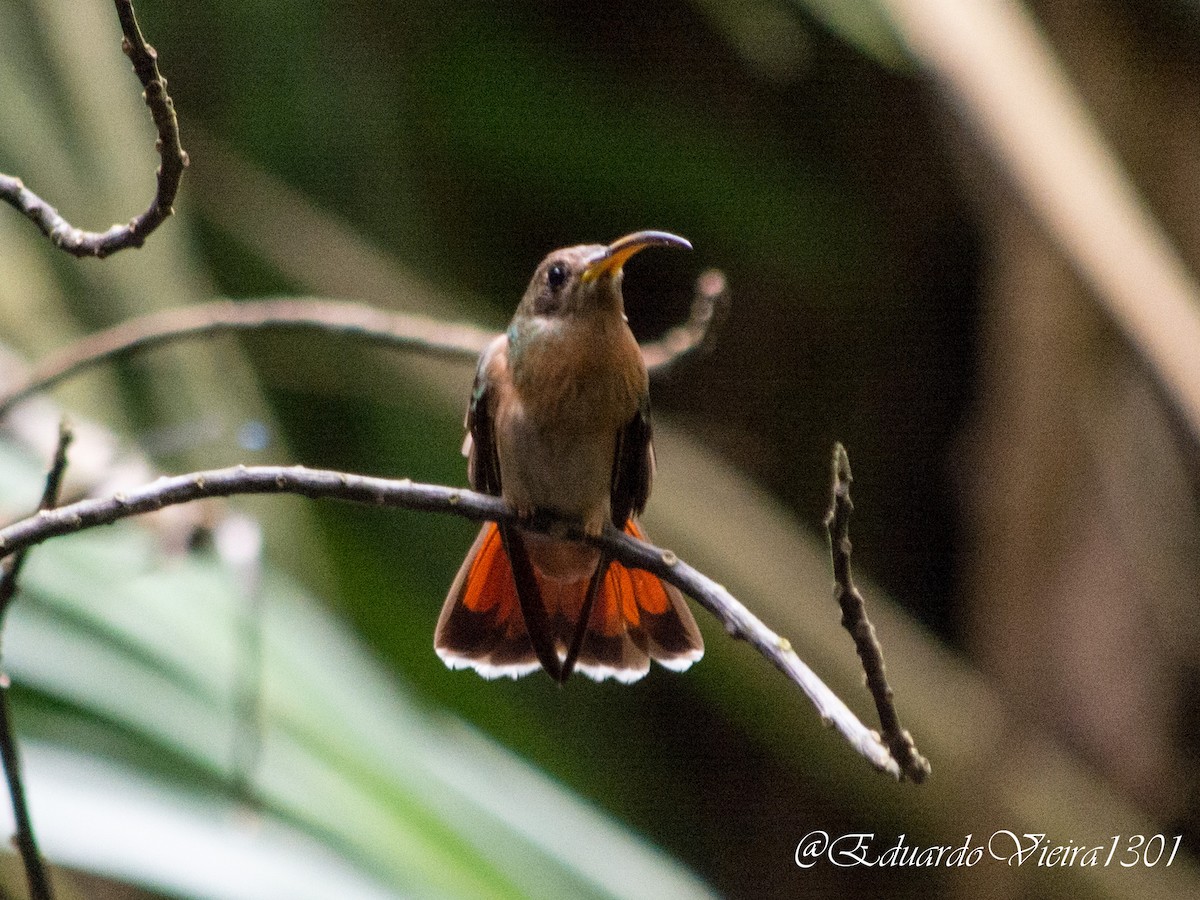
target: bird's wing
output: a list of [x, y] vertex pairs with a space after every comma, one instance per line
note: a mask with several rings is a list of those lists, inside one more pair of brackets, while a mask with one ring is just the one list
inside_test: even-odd
[[650, 493], [655, 465], [652, 441], [649, 395], [645, 393], [635, 414], [617, 434], [610, 496], [613, 523], [619, 529], [624, 529], [627, 520], [643, 511]]
[[464, 452], [468, 457], [468, 477], [472, 488], [482, 493], [497, 496], [501, 494], [500, 466], [495, 443], [493, 413], [495, 400], [491, 386], [493, 382], [493, 367], [507, 364], [507, 339], [502, 334], [481, 354], [466, 415], [467, 438], [464, 444]]
[[[507, 366], [507, 336], [501, 335], [481, 354], [466, 418], [468, 438], [464, 445], [468, 458], [468, 476], [474, 490], [495, 496], [501, 496], [501, 472], [495, 437], [494, 418], [502, 368]], [[512, 525], [498, 524], [500, 546], [511, 570], [517, 600], [533, 652], [552, 678], [561, 682], [563, 676], [545, 605], [520, 531]], [[504, 674], [521, 673], [528, 670], [528, 660], [521, 652], [516, 659], [503, 666], [491, 663], [479, 671]], [[457, 607], [469, 583], [461, 572], [447, 601], [447, 607]], [[471, 658], [471, 654], [456, 654], [453, 648], [445, 647], [444, 658]], [[445, 610], [442, 617], [446, 625], [439, 625], [438, 635], [449, 634], [450, 621]]]

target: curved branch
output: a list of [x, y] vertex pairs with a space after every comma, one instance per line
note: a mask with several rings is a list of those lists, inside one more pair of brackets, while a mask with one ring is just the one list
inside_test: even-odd
[[387, 312], [359, 303], [307, 298], [288, 298], [241, 302], [227, 300], [163, 310], [125, 321], [111, 328], [94, 333], [55, 352], [36, 364], [25, 380], [0, 397], [0, 415], [25, 398], [95, 366], [153, 348], [188, 339], [209, 337], [232, 332], [281, 329], [304, 329], [354, 337], [365, 342], [457, 359], [474, 361], [495, 333], [467, 325], [452, 324], [421, 316]]
[[0, 197], [32, 220], [55, 246], [77, 257], [105, 257], [126, 248], [142, 246], [147, 238], [173, 211], [173, 204], [188, 158], [180, 143], [178, 123], [172, 100], [167, 92], [167, 82], [158, 70], [156, 50], [145, 41], [136, 19], [131, 0], [114, 0], [123, 33], [122, 47], [144, 89], [144, 99], [149, 108], [157, 130], [156, 148], [160, 156], [156, 195], [147, 210], [125, 225], [115, 225], [103, 232], [88, 232], [71, 225], [51, 205], [25, 186], [19, 178], [0, 173]]
[[[24, 398], [99, 364], [173, 342], [233, 332], [282, 329], [306, 329], [355, 338], [359, 341], [473, 362], [495, 335], [489, 331], [468, 325], [447, 323], [422, 316], [384, 311], [359, 303], [311, 298], [288, 298], [253, 301], [220, 301], [155, 312], [93, 334], [55, 352], [38, 363], [24, 381], [0, 396], [0, 417]], [[716, 327], [724, 318], [730, 304], [725, 275], [712, 268], [697, 278], [695, 297], [689, 319], [666, 334], [660, 341], [642, 345], [647, 367], [656, 375], [671, 369], [682, 357], [710, 348]]]
[[825, 724], [835, 726], [852, 747], [878, 769], [900, 778], [900, 768], [876, 733], [866, 728], [846, 705], [796, 655], [789, 642], [769, 629], [728, 591], [668, 551], [631, 538], [609, 525], [600, 537], [589, 537], [574, 523], [549, 516], [521, 521], [502, 499], [462, 489], [300, 467], [237, 467], [160, 479], [137, 490], [79, 502], [40, 513], [0, 529], [0, 559], [52, 538], [205, 497], [283, 493], [454, 515], [473, 520], [519, 523], [524, 529], [546, 531], [598, 546], [624, 565], [649, 571], [689, 594], [720, 621], [730, 635], [745, 640], [799, 686], [814, 705]]

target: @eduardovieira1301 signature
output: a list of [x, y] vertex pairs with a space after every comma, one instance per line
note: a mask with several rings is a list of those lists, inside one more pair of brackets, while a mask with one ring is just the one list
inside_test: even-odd
[[875, 833], [856, 832], [835, 836], [820, 830], [811, 831], [800, 840], [795, 849], [795, 864], [802, 868], [810, 868], [822, 862], [836, 867], [929, 867], [972, 867], [988, 859], [1013, 866], [1056, 867], [1140, 867], [1171, 866], [1182, 841], [1182, 835], [1114, 835], [1103, 844], [1082, 844], [1074, 841], [1056, 842], [1043, 833], [1017, 833], [1003, 828], [979, 840], [969, 833], [961, 844], [920, 846], [909, 844], [904, 833], [893, 840], [879, 839]]

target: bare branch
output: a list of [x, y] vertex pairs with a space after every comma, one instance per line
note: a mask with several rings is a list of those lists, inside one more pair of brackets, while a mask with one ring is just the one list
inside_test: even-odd
[[[58, 443], [48, 472], [42, 497], [38, 507], [39, 511], [51, 509], [57, 504], [67, 463], [67, 451], [73, 439], [73, 432], [65, 418], [60, 424]], [[22, 551], [12, 555], [6, 562], [3, 572], [0, 576], [0, 632], [10, 603], [16, 592], [17, 581], [27, 553]]]
[[114, 225], [105, 232], [88, 232], [71, 225], [51, 205], [25, 186], [19, 178], [0, 173], [0, 197], [32, 220], [55, 246], [77, 257], [105, 257], [126, 248], [142, 246], [147, 238], [173, 211], [173, 204], [188, 158], [180, 143], [178, 123], [172, 100], [167, 92], [167, 82], [158, 69], [156, 51], [145, 40], [137, 23], [131, 0], [114, 0], [123, 33], [122, 49], [132, 62], [134, 71], [144, 88], [144, 99], [149, 108], [157, 130], [156, 148], [160, 156], [156, 195], [147, 210], [125, 225]]
[[[54, 353], [37, 364], [27, 378], [0, 397], [0, 417], [16, 403], [67, 378], [105, 362], [178, 341], [244, 331], [286, 329], [304, 329], [351, 337], [360, 341], [448, 358], [474, 361], [495, 335], [491, 332], [468, 325], [448, 323], [422, 316], [384, 311], [363, 304], [315, 298], [286, 298], [254, 301], [220, 301], [161, 311], [129, 320], [86, 337]], [[666, 371], [686, 355], [709, 348], [716, 326], [722, 321], [730, 303], [725, 277], [716, 269], [706, 271], [697, 279], [695, 301], [688, 321], [667, 333], [661, 341], [643, 345], [643, 354], [653, 375]]]
[[[16, 829], [14, 840], [22, 859], [32, 900], [51, 900], [53, 891], [40, 854], [28, 809], [21, 771], [20, 761], [8, 698], [9, 681], [7, 674], [0, 672], [0, 757], [3, 763]], [[53, 508], [57, 503], [67, 462], [67, 451], [72, 439], [71, 429], [65, 420], [60, 425], [59, 440], [47, 477], [39, 510], [44, 511]], [[28, 547], [7, 558], [0, 580], [0, 630], [9, 605], [17, 590], [17, 582], [28, 551]]]
[[730, 298], [727, 280], [723, 272], [714, 268], [702, 272], [696, 281], [694, 299], [688, 320], [667, 332], [659, 341], [642, 345], [643, 358], [652, 375], [660, 376], [673, 370], [676, 364], [685, 357], [709, 350], [730, 309]]
[[851, 570], [851, 544], [849, 536], [849, 520], [854, 507], [850, 497], [851, 474], [848, 456], [842, 444], [836, 443], [833, 454], [833, 479], [831, 505], [825, 520], [830, 539], [835, 581], [835, 598], [843, 611], [841, 623], [853, 638], [865, 672], [867, 685], [874, 699], [879, 717], [884, 740], [905, 777], [921, 784], [931, 773], [929, 761], [919, 754], [911, 735], [901, 727], [893, 700], [893, 691], [887, 681], [882, 649], [872, 624], [867, 617], [864, 599], [853, 581]]
[[518, 524], [527, 530], [550, 531], [565, 538], [594, 544], [624, 565], [649, 571], [680, 588], [721, 621], [730, 635], [747, 641], [798, 685], [814, 704], [824, 723], [835, 727], [855, 749], [878, 769], [900, 778], [900, 768], [876, 733], [866, 728], [840, 699], [794, 653], [789, 642], [773, 632], [721, 586], [676, 557], [674, 553], [631, 538], [610, 525], [600, 537], [588, 537], [578, 525], [556, 517], [543, 516], [521, 521], [502, 499], [461, 489], [299, 467], [237, 467], [160, 479], [135, 491], [79, 502], [42, 513], [0, 529], [0, 557], [10, 555], [48, 539], [204, 497], [283, 493], [454, 515], [476, 521], [490, 520]]
[[16, 403], [71, 376], [108, 361], [178, 341], [240, 331], [300, 329], [350, 336], [365, 342], [457, 359], [474, 360], [495, 334], [472, 326], [446, 323], [422, 316], [385, 312], [363, 304], [310, 298], [288, 298], [244, 302], [220, 301], [159, 311], [124, 321], [117, 326], [89, 335], [38, 362], [24, 383], [13, 388], [0, 399], [0, 416]]

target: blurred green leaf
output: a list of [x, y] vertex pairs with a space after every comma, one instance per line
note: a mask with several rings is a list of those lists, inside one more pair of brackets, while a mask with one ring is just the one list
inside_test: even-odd
[[[56, 862], [180, 895], [234, 897], [345, 898], [349, 900], [392, 897], [394, 891], [368, 877], [322, 843], [277, 817], [251, 813], [211, 795], [203, 797], [182, 787], [149, 778], [130, 768], [41, 742], [25, 742], [25, 769], [36, 811], [35, 822], [42, 845]], [[12, 829], [11, 817], [4, 806], [0, 827]]]
[[889, 19], [877, 0], [791, 0], [794, 4], [804, 9], [844, 40], [880, 64], [895, 69], [909, 68], [909, 60], [901, 40], [892, 27]]

